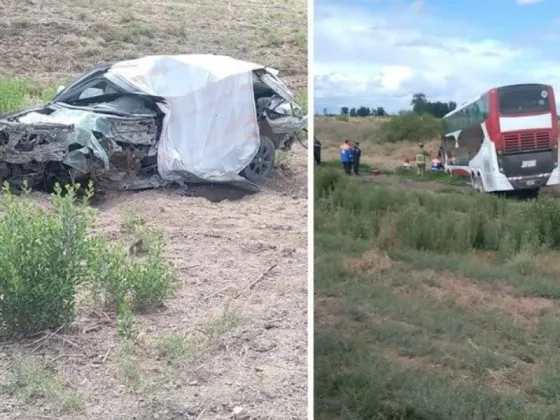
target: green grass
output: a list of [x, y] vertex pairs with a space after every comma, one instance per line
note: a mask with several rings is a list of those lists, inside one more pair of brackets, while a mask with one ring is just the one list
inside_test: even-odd
[[316, 170], [315, 239], [315, 418], [420, 420], [475, 419], [557, 419], [560, 415], [557, 402], [560, 397], [560, 356], [557, 350], [560, 343], [560, 307], [555, 300], [559, 297], [560, 253], [560, 203], [547, 199], [519, 202], [496, 197], [471, 196], [448, 193], [430, 194], [352, 182], [333, 170]]
[[[415, 168], [408, 170], [398, 168], [394, 171], [380, 170], [380, 174], [397, 176], [401, 179], [408, 179], [420, 182], [435, 182], [451, 186], [461, 186], [466, 184], [461, 178], [450, 175], [444, 171], [436, 172], [427, 171], [425, 175], [421, 176], [417, 175]], [[322, 162], [321, 169], [332, 169], [340, 171], [342, 173], [343, 171], [341, 163], [337, 160], [327, 160]], [[360, 173], [364, 175], [369, 175], [373, 170], [378, 169], [369, 164], [360, 162]]]
[[50, 85], [42, 86], [28, 79], [16, 77], [0, 77], [0, 114], [5, 113], [27, 106], [40, 104], [48, 101], [56, 94], [56, 87]]
[[451, 185], [460, 186], [465, 185], [465, 181], [460, 178], [456, 176], [450, 175], [446, 171], [433, 172], [428, 170], [424, 176], [418, 176], [414, 167], [410, 170], [405, 170], [398, 167], [392, 174], [396, 175], [404, 179], [411, 179], [415, 181], [422, 182], [436, 182], [444, 184]]
[[[319, 169], [324, 170], [333, 169], [339, 171], [343, 173], [342, 165], [339, 161], [335, 160], [329, 160], [327, 161], [322, 161], [321, 166]], [[369, 175], [375, 168], [368, 164], [360, 162], [359, 169], [360, 173]]]

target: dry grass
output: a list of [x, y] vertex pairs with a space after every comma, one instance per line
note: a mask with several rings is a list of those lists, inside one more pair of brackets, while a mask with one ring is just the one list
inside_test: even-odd
[[0, 66], [0, 76], [27, 76], [36, 81], [47, 84], [73, 77], [104, 61], [111, 61], [153, 54], [206, 53], [225, 54], [278, 68], [290, 87], [296, 90], [305, 90], [307, 86], [307, 3], [301, 0], [261, 3], [250, 0], [237, 0], [225, 3], [205, 1], [187, 2], [168, 0], [153, 2], [146, 0], [124, 0], [120, 1], [100, 0], [28, 0], [24, 1], [2, 0], [0, 4], [3, 14], [0, 30], [3, 57]]

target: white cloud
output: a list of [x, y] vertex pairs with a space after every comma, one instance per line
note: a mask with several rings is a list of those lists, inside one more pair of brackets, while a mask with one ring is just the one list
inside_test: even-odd
[[[522, 82], [546, 82], [560, 85], [559, 62], [545, 61], [540, 52], [531, 48], [490, 38], [479, 28], [467, 26], [460, 22], [450, 22], [432, 15], [421, 0], [411, 3], [395, 2], [388, 12], [374, 13], [345, 4], [341, 6], [323, 4], [320, 0], [316, 6], [315, 29], [315, 101], [319, 110], [326, 107], [336, 110], [343, 105], [356, 106], [360, 105], [383, 106], [391, 112], [408, 107], [412, 94], [416, 92], [424, 92], [431, 100], [438, 100], [463, 102], [493, 86]], [[470, 34], [462, 37], [455, 34]]]

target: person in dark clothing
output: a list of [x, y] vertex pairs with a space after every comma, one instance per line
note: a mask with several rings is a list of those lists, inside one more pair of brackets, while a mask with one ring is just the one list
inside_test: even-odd
[[359, 142], [355, 142], [352, 151], [353, 149], [353, 170], [354, 174], [358, 176], [359, 174], [359, 169], [361, 154], [361, 150], [359, 146]]
[[314, 158], [317, 165], [321, 165], [321, 143], [316, 139], [314, 139]]

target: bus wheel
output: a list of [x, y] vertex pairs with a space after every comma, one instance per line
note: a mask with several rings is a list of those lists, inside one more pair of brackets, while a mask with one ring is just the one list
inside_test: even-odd
[[523, 198], [528, 199], [537, 199], [539, 195], [540, 189], [538, 188], [534, 188], [536, 189], [525, 190], [523, 196]]
[[474, 189], [478, 192], [484, 192], [484, 189], [481, 177], [479, 174], [477, 174], [472, 176], [473, 182], [472, 180]]

